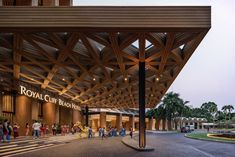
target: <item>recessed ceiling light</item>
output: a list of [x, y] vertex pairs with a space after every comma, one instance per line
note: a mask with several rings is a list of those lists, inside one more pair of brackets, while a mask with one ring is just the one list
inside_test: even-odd
[[156, 81], [159, 81], [159, 78], [157, 76]]
[[93, 81], [96, 81], [96, 78], [94, 76]]
[[126, 77], [123, 79], [126, 81], [129, 79]]
[[63, 81], [65, 81], [65, 78], [62, 78]]

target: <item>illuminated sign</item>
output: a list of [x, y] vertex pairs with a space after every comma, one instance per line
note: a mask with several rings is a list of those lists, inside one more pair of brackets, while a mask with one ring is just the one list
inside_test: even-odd
[[68, 108], [70, 108], [76, 110], [81, 110], [79, 106], [73, 103], [69, 102], [67, 102], [59, 98], [55, 98], [50, 96], [49, 94], [45, 94], [33, 91], [33, 90], [28, 89], [24, 86], [20, 85], [20, 94], [30, 97], [44, 101], [60, 105], [60, 106], [64, 106]]

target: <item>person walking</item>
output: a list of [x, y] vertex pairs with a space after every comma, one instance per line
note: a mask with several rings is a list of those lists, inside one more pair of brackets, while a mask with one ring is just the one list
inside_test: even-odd
[[4, 123], [0, 122], [0, 142], [4, 141], [3, 140], [3, 134], [4, 136], [3, 129], [3, 124]]
[[112, 137], [113, 135], [113, 130], [114, 130], [112, 126], [109, 131], [109, 137]]
[[61, 135], [64, 136], [65, 136], [66, 130], [66, 125], [61, 125]]
[[74, 125], [75, 124], [71, 123], [71, 128], [70, 126], [72, 135], [75, 135], [73, 134], [77, 131], [74, 129]]
[[126, 135], [126, 131], [124, 127], [122, 127], [121, 132], [121, 136], [125, 137], [124, 136]]
[[115, 126], [114, 131], [114, 135], [115, 137], [118, 136], [117, 133], [117, 128]]
[[69, 127], [70, 129], [69, 125], [65, 125], [66, 129], [66, 134], [69, 134], [70, 132], [70, 131]]
[[88, 134], [88, 138], [92, 138], [92, 129], [93, 128], [89, 127]]
[[56, 135], [57, 127], [55, 122], [52, 126], [52, 129], [53, 135]]
[[43, 124], [41, 124], [40, 130], [41, 136], [45, 136], [46, 132], [45, 134], [46, 130], [45, 125]]
[[102, 128], [100, 126], [98, 130], [99, 133], [99, 137], [101, 137], [102, 133]]
[[9, 121], [7, 124], [8, 132], [7, 137], [7, 141], [10, 142], [11, 138], [11, 133], [12, 135], [13, 128], [10, 123]]
[[73, 136], [76, 132], [76, 129], [74, 128], [74, 124], [70, 125], [72, 126], [71, 128], [71, 132]]
[[13, 125], [13, 131], [14, 139], [16, 139], [19, 135], [18, 131], [19, 127], [16, 123]]
[[29, 123], [26, 123], [25, 130], [25, 136], [28, 136], [29, 134], [30, 129], [28, 128], [30, 128]]
[[130, 136], [132, 139], [133, 135], [133, 128], [131, 126], [130, 131]]
[[39, 138], [40, 129], [41, 125], [39, 122], [35, 121], [35, 122], [32, 127], [34, 131], [34, 135], [33, 133], [34, 138]]
[[103, 127], [101, 131], [102, 141], [105, 136], [105, 127]]
[[8, 127], [8, 121], [9, 120], [5, 119], [3, 125], [3, 142], [6, 142], [7, 141], [7, 137], [9, 132]]
[[49, 133], [49, 127], [50, 126], [46, 125], [46, 135], [50, 134]]

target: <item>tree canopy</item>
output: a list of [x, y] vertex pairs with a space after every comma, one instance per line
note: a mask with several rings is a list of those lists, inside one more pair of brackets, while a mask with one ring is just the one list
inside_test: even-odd
[[182, 98], [181, 98], [179, 93], [169, 92], [163, 98], [161, 102], [156, 108], [150, 110], [145, 114], [148, 116], [154, 117], [157, 119], [166, 119], [171, 120], [177, 117], [184, 117], [188, 118], [189, 117], [202, 118], [206, 118], [208, 122], [221, 121], [221, 120], [232, 119], [234, 113], [231, 112], [235, 109], [232, 105], [226, 105], [222, 107], [222, 111], [218, 110], [218, 107], [216, 103], [211, 101], [206, 102], [201, 105], [201, 107], [196, 107], [188, 106], [189, 101], [186, 101]]

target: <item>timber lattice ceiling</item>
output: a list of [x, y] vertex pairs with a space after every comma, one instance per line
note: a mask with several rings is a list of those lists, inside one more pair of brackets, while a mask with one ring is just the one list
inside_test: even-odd
[[138, 108], [138, 67], [139, 61], [146, 61], [146, 107], [154, 107], [161, 99], [194, 51], [200, 43], [208, 31], [210, 27], [188, 29], [175, 29], [157, 30], [155, 31], [141, 28], [141, 31], [136, 30], [126, 31], [115, 29], [104, 31], [96, 30], [89, 31], [83, 28], [83, 31], [54, 31], [50, 29], [50, 31], [43, 30], [35, 31], [5, 31], [5, 24], [4, 31], [0, 31], [0, 75], [2, 84], [13, 78], [32, 84], [41, 88], [55, 93], [78, 102], [83, 106], [87, 105], [91, 107], [130, 108]]

